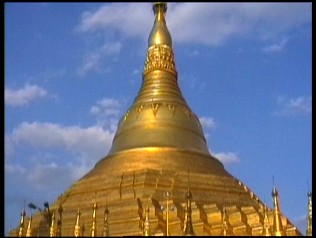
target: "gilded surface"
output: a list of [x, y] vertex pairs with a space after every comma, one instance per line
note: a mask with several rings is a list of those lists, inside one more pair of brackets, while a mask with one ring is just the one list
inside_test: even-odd
[[143, 74], [144, 76], [149, 72], [156, 69], [162, 69], [172, 73], [175, 75], [177, 74], [176, 68], [175, 66], [174, 55], [172, 50], [169, 46], [165, 45], [154, 45], [148, 48], [147, 56], [145, 62], [144, 70]]
[[[148, 205], [148, 224], [153, 235], [160, 232], [166, 234], [167, 226], [166, 211], [161, 207], [166, 207], [167, 201], [165, 195], [166, 191], [170, 191], [169, 207], [168, 220], [169, 235], [183, 235], [183, 230], [185, 223], [185, 209], [187, 202], [185, 195], [187, 191], [187, 173], [176, 170], [164, 170], [145, 169], [127, 172], [118, 171], [110, 176], [106, 173], [85, 177], [75, 183], [63, 194], [64, 200], [63, 227], [62, 236], [74, 236], [74, 225], [77, 219], [77, 210], [80, 205], [81, 219], [85, 221], [86, 228], [95, 225], [95, 236], [101, 236], [104, 223], [104, 214], [94, 212], [92, 205], [95, 200], [100, 210], [108, 209], [110, 215], [108, 219], [108, 236], [143, 235], [143, 224], [146, 220], [145, 209]], [[231, 176], [197, 173], [190, 172], [190, 184], [192, 196], [191, 203], [191, 222], [195, 235], [221, 235], [225, 234], [244, 235], [261, 235], [264, 228], [264, 205], [260, 200], [256, 200], [250, 197], [250, 190], [245, 188], [244, 184]], [[287, 235], [296, 235], [300, 234], [285, 217], [281, 216], [281, 221]], [[39, 223], [42, 218], [41, 214], [35, 214], [33, 220], [33, 228], [36, 232], [39, 229], [41, 236], [47, 236], [50, 229], [38, 228]], [[273, 209], [267, 209], [266, 213], [271, 227], [273, 226]], [[58, 209], [58, 201], [50, 206], [52, 211]], [[95, 214], [95, 220], [91, 215]]]
[[26, 236], [27, 237], [31, 237], [32, 235], [31, 222], [32, 224], [32, 216], [30, 216], [27, 228], [26, 233], [25, 237]]

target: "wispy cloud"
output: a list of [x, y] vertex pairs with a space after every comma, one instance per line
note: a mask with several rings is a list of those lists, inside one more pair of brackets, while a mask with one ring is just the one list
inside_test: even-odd
[[[88, 11], [83, 13], [81, 21], [77, 29], [82, 32], [91, 32], [99, 30], [108, 29], [106, 28], [117, 30], [125, 35], [129, 37], [140, 36], [145, 37], [148, 33], [152, 24], [153, 15], [151, 9], [151, 3], [112, 3], [100, 7], [100, 8], [95, 11]], [[146, 12], [146, 8], [148, 9]]]
[[[184, 42], [188, 43], [193, 42], [212, 46], [221, 44], [228, 39], [235, 37], [254, 37], [261, 40], [272, 39], [288, 30], [296, 27], [309, 21], [311, 12], [310, 9], [310, 4], [295, 4], [273, 3], [182, 3], [171, 5], [170, 8], [168, 22], [173, 35], [176, 42]], [[186, 25], [185, 29], [183, 29], [182, 25]], [[277, 27], [274, 22], [278, 22]]]
[[76, 172], [76, 168], [75, 166], [71, 168], [66, 165], [59, 165], [54, 162], [47, 163], [40, 163], [34, 164], [30, 169], [29, 167], [28, 172], [25, 177], [28, 182], [28, 184], [32, 184], [33, 188], [39, 190], [46, 190], [49, 188], [61, 187], [57, 184], [64, 183], [69, 184], [75, 179], [77, 179], [82, 176], [82, 174], [78, 176]]
[[224, 164], [232, 164], [239, 163], [240, 160], [237, 154], [233, 152], [221, 152], [217, 153], [211, 153], [213, 156], [219, 160]]
[[289, 39], [284, 39], [282, 40], [278, 43], [267, 46], [261, 49], [265, 53], [271, 53], [280, 52], [285, 46], [288, 40]]
[[32, 102], [40, 98], [42, 98], [48, 95], [48, 92], [43, 88], [39, 86], [26, 84], [23, 88], [15, 90], [7, 88], [5, 90], [5, 104], [14, 107], [19, 107], [28, 105]]
[[[120, 101], [112, 98], [103, 98], [95, 103], [90, 109], [90, 114], [97, 117], [98, 123], [92, 126], [83, 128], [79, 126], [64, 126], [59, 124], [36, 122], [22, 122], [9, 133], [5, 135], [6, 167], [6, 177], [25, 182], [29, 184], [29, 189], [36, 191], [43, 191], [52, 192], [48, 189], [52, 187], [54, 191], [61, 191], [65, 189], [65, 185], [69, 186], [74, 180], [78, 179], [89, 171], [95, 164], [100, 159], [107, 154], [110, 148], [116, 129], [118, 118], [121, 112], [122, 104]], [[30, 153], [27, 158], [28, 162], [26, 164], [22, 161], [15, 161], [13, 155], [25, 150], [26, 147]], [[67, 162], [62, 158], [67, 157]]]
[[199, 119], [202, 126], [205, 130], [207, 129], [211, 129], [216, 127], [216, 125], [214, 119], [210, 117], [200, 117]]
[[[286, 31], [310, 22], [311, 16], [311, 4], [307, 3], [168, 3], [167, 21], [168, 27], [173, 37], [173, 41], [181, 43], [197, 43], [211, 46], [215, 46], [221, 44], [229, 38], [242, 36], [255, 37], [262, 40], [273, 39]], [[81, 21], [78, 27], [79, 31], [86, 33], [101, 30], [111, 29], [120, 32], [123, 37], [138, 37], [146, 39], [152, 26], [153, 18], [153, 14], [151, 10], [151, 4], [147, 3], [114, 3], [105, 5], [94, 11], [85, 12], [82, 16]]]
[[[10, 134], [6, 135], [5, 147], [13, 149], [14, 147], [20, 148], [14, 152], [19, 153], [27, 147], [33, 154], [27, 158], [26, 164], [22, 161], [14, 162], [12, 154], [6, 158], [6, 174], [7, 178], [14, 178], [23, 181], [25, 178], [31, 189], [48, 190], [52, 188], [62, 191], [66, 188], [60, 186], [70, 185], [72, 181], [78, 179], [90, 170], [100, 158], [106, 155], [112, 143], [114, 132], [99, 126], [94, 126], [83, 128], [76, 126], [72, 126], [66, 127], [58, 124], [34, 122], [33, 123], [23, 122], [13, 130]], [[49, 150], [54, 152], [47, 153]], [[66, 155], [67, 161], [64, 160]], [[35, 155], [32, 151], [36, 151]]]
[[90, 72], [93, 72], [100, 71], [102, 67], [102, 63], [105, 58], [110, 56], [114, 56], [119, 54], [123, 45], [119, 42], [114, 42], [112, 43], [107, 43], [92, 52], [90, 52], [84, 57], [82, 65], [77, 69], [77, 73], [79, 76], [83, 76]]
[[44, 149], [50, 148], [61, 149], [80, 155], [81, 157], [88, 158], [95, 161], [105, 155], [111, 145], [114, 132], [110, 131], [98, 126], [93, 126], [85, 128], [74, 126], [65, 127], [58, 124], [34, 122], [31, 123], [23, 122], [14, 129], [11, 134], [8, 135], [9, 139], [5, 141], [13, 144], [5, 146], [14, 147], [24, 145]]
[[281, 95], [277, 100], [277, 110], [273, 112], [273, 115], [280, 116], [292, 116], [305, 115], [310, 114], [312, 109], [311, 106], [311, 97], [301, 96], [296, 98], [288, 99], [282, 96]]
[[7, 174], [24, 175], [26, 171], [27, 170], [20, 165], [6, 164], [5, 165], [5, 171]]
[[90, 110], [90, 113], [94, 115], [98, 115], [113, 116], [118, 116], [119, 112], [120, 112], [121, 104], [118, 100], [110, 98], [104, 98], [98, 101], [97, 101], [96, 105], [92, 106]]
[[209, 117], [200, 117], [199, 120], [203, 129], [204, 135], [207, 140], [208, 140], [210, 136], [209, 131], [209, 129], [212, 129], [216, 127], [216, 124], [213, 118]]
[[120, 116], [122, 108], [122, 104], [119, 100], [111, 98], [104, 98], [98, 101], [97, 101], [95, 105], [93, 105], [90, 109], [90, 114], [96, 116], [98, 125], [108, 129], [113, 132], [115, 132], [117, 127], [117, 123], [119, 119], [118, 117]]

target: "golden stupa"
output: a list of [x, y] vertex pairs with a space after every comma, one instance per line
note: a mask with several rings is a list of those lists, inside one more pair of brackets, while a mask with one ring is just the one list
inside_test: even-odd
[[268, 208], [247, 186], [227, 172], [221, 162], [210, 154], [199, 119], [188, 106], [179, 89], [177, 73], [171, 37], [165, 21], [166, 3], [158, 2], [153, 4], [155, 19], [154, 25], [148, 39], [148, 48], [144, 68], [141, 88], [132, 105], [119, 121], [109, 154], [100, 160], [91, 171], [77, 181], [54, 202], [43, 211], [35, 213], [30, 219], [22, 212], [20, 225], [17, 229], [9, 231], [11, 236], [129, 236], [170, 235], [207, 236], [236, 235], [255, 236], [286, 235], [302, 235], [290, 221], [282, 213], [276, 188], [272, 189], [273, 208]]

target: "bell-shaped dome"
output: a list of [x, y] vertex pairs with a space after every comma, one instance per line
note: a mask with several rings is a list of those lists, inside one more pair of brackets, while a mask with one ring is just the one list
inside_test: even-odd
[[164, 16], [166, 9], [166, 3], [154, 3], [155, 22], [148, 40], [149, 44], [145, 64], [141, 88], [133, 104], [119, 122], [116, 134], [114, 138], [110, 154], [128, 149], [150, 147], [168, 147], [195, 151], [205, 154], [209, 154], [202, 128], [198, 118], [189, 107], [183, 97], [178, 85], [177, 74], [172, 46], [172, 42], [170, 34], [168, 30]]

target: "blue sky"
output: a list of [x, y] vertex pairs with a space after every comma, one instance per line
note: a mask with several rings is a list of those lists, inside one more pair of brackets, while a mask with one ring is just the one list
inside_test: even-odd
[[[97, 161], [106, 155], [111, 145], [117, 122], [132, 103], [140, 87], [147, 46], [147, 39], [154, 21], [151, 3], [5, 3], [5, 232], [18, 225], [21, 211], [26, 203], [26, 212], [30, 214], [27, 204], [32, 202], [40, 206], [46, 201], [51, 203], [68, 187], [92, 168]], [[271, 190], [274, 182], [279, 191], [282, 211], [305, 235], [308, 186], [312, 188], [311, 121], [311, 3], [169, 3], [166, 17], [167, 25], [172, 37], [179, 83], [182, 93], [190, 107], [200, 119], [211, 153], [223, 162], [226, 170], [246, 184], [262, 200], [272, 207]]]

